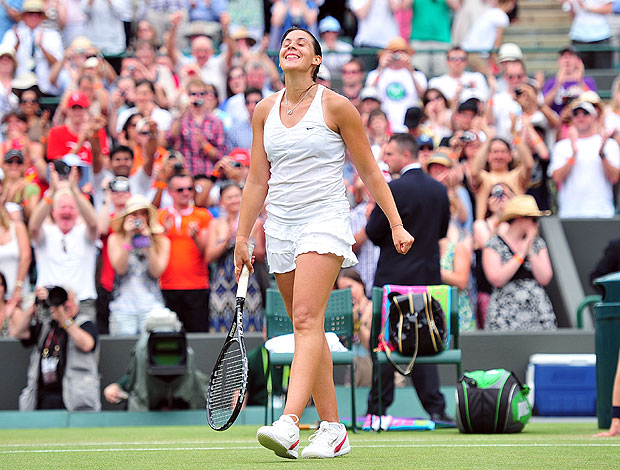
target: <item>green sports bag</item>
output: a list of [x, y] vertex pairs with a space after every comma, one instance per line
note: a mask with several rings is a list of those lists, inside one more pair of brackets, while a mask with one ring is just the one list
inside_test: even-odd
[[504, 369], [493, 369], [495, 370], [466, 372], [457, 384], [456, 399], [456, 420], [460, 433], [513, 433], [520, 432], [528, 422], [532, 414], [532, 410], [527, 398], [529, 387], [523, 385], [513, 373]]

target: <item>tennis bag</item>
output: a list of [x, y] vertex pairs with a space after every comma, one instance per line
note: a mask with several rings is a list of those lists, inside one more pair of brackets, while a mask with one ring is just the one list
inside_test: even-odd
[[493, 369], [495, 370], [466, 372], [457, 384], [456, 397], [456, 419], [458, 428], [461, 433], [513, 433], [520, 432], [528, 422], [532, 414], [532, 410], [527, 398], [529, 387], [523, 385], [513, 373], [504, 369]]
[[[427, 293], [410, 294], [402, 295], [396, 292], [391, 292], [388, 296], [390, 300], [390, 306], [388, 316], [388, 344], [383, 346], [388, 359], [395, 369], [403, 375], [407, 375], [411, 372], [417, 355], [433, 355], [441, 352], [446, 349], [447, 327], [445, 315], [439, 302]], [[391, 351], [395, 351], [405, 356], [411, 356], [412, 360], [405, 371], [390, 358]]]

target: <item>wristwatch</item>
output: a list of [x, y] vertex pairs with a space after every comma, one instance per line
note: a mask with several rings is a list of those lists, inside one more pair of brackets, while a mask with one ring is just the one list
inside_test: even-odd
[[68, 318], [63, 321], [62, 321], [61, 325], [63, 329], [67, 329], [68, 328], [75, 323], [74, 322], [72, 319]]

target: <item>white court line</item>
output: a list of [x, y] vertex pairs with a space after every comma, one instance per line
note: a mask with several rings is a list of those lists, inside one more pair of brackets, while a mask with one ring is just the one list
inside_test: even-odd
[[[0, 451], [0, 454], [27, 454], [50, 453], [117, 452], [151, 452], [174, 451], [214, 451], [223, 450], [227, 451], [234, 450], [257, 450], [259, 446], [256, 445], [252, 446], [232, 447], [227, 446], [195, 447], [171, 447], [149, 448], [103, 448], [81, 449], [41, 449], [19, 450], [10, 450]], [[360, 448], [424, 448], [433, 447], [450, 448], [473, 447], [487, 448], [500, 447], [579, 447], [620, 447], [620, 443], [560, 443], [550, 444], [542, 443], [520, 444], [479, 444], [472, 443], [468, 444], [423, 444], [379, 445], [375, 444], [365, 445], [363, 444], [354, 446]]]

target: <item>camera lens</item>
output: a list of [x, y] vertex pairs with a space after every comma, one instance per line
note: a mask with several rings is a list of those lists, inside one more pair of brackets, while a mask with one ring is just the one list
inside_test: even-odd
[[68, 297], [67, 291], [63, 287], [55, 286], [48, 290], [48, 297], [46, 303], [49, 307], [50, 306], [56, 307], [62, 305], [67, 301]]

